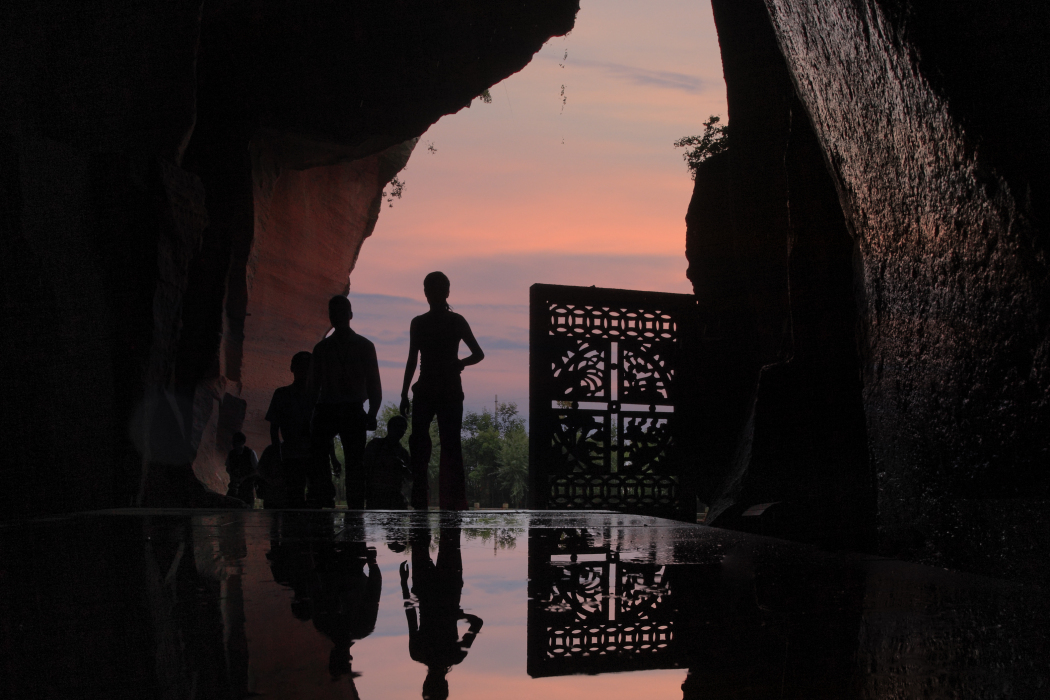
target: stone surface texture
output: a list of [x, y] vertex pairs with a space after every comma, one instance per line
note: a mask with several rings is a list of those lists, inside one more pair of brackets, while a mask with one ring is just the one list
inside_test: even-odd
[[865, 549], [874, 546], [874, 489], [867, 458], [856, 346], [856, 304], [853, 298], [853, 246], [819, 147], [794, 90], [763, 6], [758, 2], [714, 2], [724, 62], [731, 133], [730, 150], [701, 164], [687, 220], [687, 256], [703, 324], [701, 389], [704, 499], [710, 506], [709, 522], [745, 529], [758, 521], [740, 517], [750, 505], [786, 501], [792, 509], [791, 525], [774, 533], [838, 548]]
[[[789, 294], [791, 365], [820, 346], [836, 345], [840, 375], [822, 360], [813, 368], [845, 405], [862, 404], [870, 465], [853, 460], [857, 486], [869, 475], [877, 486], [877, 528], [882, 549], [924, 561], [1010, 575], [1037, 576], [1050, 546], [1043, 514], [1050, 474], [1050, 282], [1046, 214], [1050, 50], [1043, 39], [1050, 24], [1050, 11], [1040, 5], [892, 0], [778, 0], [731, 2], [713, 1], [726, 72], [733, 143], [730, 153], [727, 212], [709, 212], [718, 203], [708, 195], [708, 212], [690, 228], [690, 237], [714, 238], [727, 216], [734, 217], [735, 234], [756, 242], [743, 258], [760, 266], [784, 249], [779, 236], [768, 251], [759, 242], [778, 221], [767, 214], [765, 231], [754, 235], [742, 227], [735, 191], [755, 192], [755, 183], [787, 169], [785, 189], [766, 187], [744, 216], [778, 205], [788, 215], [787, 282], [728, 289], [719, 298], [744, 299], [748, 294], [777, 309]], [[751, 119], [786, 113], [793, 133], [810, 132], [797, 152], [808, 162], [792, 188], [791, 137], [785, 161], [755, 167], [764, 170], [741, 183], [733, 177], [738, 162], [750, 160], [756, 142], [766, 147], [776, 122], [756, 137]], [[838, 235], [803, 253], [816, 215], [830, 225], [834, 216], [830, 184], [852, 244]], [[783, 370], [764, 367], [758, 386], [752, 441], [743, 433], [734, 443], [742, 455], [757, 450], [764, 385]], [[785, 408], [809, 420], [801, 388], [814, 389], [812, 378], [795, 388], [784, 385]], [[847, 376], [846, 345], [856, 342], [859, 378]], [[776, 56], [740, 36], [775, 35]], [[768, 90], [770, 76], [786, 71], [792, 90]], [[856, 301], [857, 332], [848, 333], [849, 315], [841, 293]], [[837, 431], [825, 428], [814, 435], [827, 446], [839, 438]], [[773, 446], [778, 456], [790, 455], [794, 442], [778, 440]], [[743, 484], [769, 481], [737, 466]], [[759, 316], [753, 324], [759, 334], [770, 330]], [[780, 361], [766, 355], [747, 366]], [[806, 336], [817, 344], [804, 350]]]

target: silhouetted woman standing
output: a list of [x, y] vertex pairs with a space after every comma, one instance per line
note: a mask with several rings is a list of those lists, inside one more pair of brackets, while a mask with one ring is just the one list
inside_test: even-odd
[[[412, 431], [409, 441], [413, 481], [411, 506], [417, 509], [426, 509], [428, 505], [427, 469], [432, 448], [429, 432], [430, 422], [437, 416], [440, 444], [439, 504], [442, 510], [465, 510], [467, 506], [461, 440], [462, 413], [464, 396], [460, 376], [463, 369], [482, 360], [485, 356], [465, 319], [452, 311], [447, 302], [450, 291], [450, 281], [442, 272], [432, 272], [424, 278], [424, 293], [430, 306], [430, 311], [413, 319], [410, 328], [410, 345], [400, 406], [401, 413], [408, 416], [410, 408], [408, 394], [418, 362], [420, 366], [419, 381], [413, 386]], [[461, 360], [458, 355], [461, 340], [472, 353]]]

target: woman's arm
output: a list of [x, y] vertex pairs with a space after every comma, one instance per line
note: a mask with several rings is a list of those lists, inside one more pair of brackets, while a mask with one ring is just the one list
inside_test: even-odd
[[460, 370], [468, 366], [475, 365], [484, 359], [484, 353], [474, 336], [470, 327], [466, 320], [460, 316], [461, 326], [459, 330], [461, 339], [467, 346], [471, 353], [468, 357], [459, 360]]
[[419, 350], [417, 336], [417, 326], [416, 319], [413, 319], [410, 326], [410, 342], [409, 353], [406, 365], [403, 387], [401, 394], [401, 400], [399, 409], [401, 414], [406, 416], [409, 414], [410, 406], [408, 395], [409, 390], [417, 367]]
[[482, 628], [483, 622], [481, 618], [471, 614], [461, 613], [459, 619], [466, 620], [469, 624], [468, 632], [464, 635], [459, 647], [463, 650], [466, 650], [470, 648], [481, 628]]
[[404, 601], [404, 607], [406, 614], [406, 618], [410, 638], [414, 637], [418, 630], [418, 620], [415, 607], [412, 603], [408, 585], [409, 567], [408, 562], [402, 562], [399, 567], [402, 593]]

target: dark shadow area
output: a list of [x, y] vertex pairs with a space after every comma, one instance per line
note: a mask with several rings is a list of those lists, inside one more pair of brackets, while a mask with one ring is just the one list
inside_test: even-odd
[[1050, 55], [1043, 40], [1050, 12], [1023, 4], [995, 7], [973, 1], [847, 0], [712, 0], [730, 110], [727, 150], [699, 165], [688, 221], [687, 254], [704, 328], [701, 349], [701, 500], [712, 504], [709, 523], [811, 542], [830, 549], [860, 549], [936, 565], [1038, 582], [1047, 576], [1048, 442], [1048, 290], [1046, 197]]

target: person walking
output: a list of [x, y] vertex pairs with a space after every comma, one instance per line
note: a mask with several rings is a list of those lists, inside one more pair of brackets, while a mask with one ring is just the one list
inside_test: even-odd
[[[399, 411], [407, 417], [411, 411], [412, 431], [409, 442], [413, 483], [411, 504], [414, 509], [427, 509], [429, 502], [427, 470], [432, 448], [429, 432], [430, 421], [437, 417], [440, 443], [439, 503], [442, 510], [467, 510], [465, 475], [462, 456], [461, 433], [464, 397], [461, 380], [462, 370], [483, 360], [484, 354], [464, 317], [453, 312], [447, 301], [450, 293], [450, 280], [441, 272], [432, 272], [424, 278], [424, 292], [431, 310], [413, 319], [410, 328], [410, 344]], [[459, 347], [462, 340], [471, 352], [467, 358], [459, 359]], [[409, 402], [409, 391], [418, 363], [420, 372], [418, 382], [411, 386], [414, 401]]]
[[[329, 466], [332, 440], [338, 433], [344, 450], [347, 507], [353, 509], [364, 508], [365, 482], [362, 463], [368, 430], [375, 430], [382, 396], [381, 383], [374, 344], [351, 329], [349, 324], [353, 316], [351, 302], [344, 296], [338, 295], [331, 298], [329, 304], [329, 317], [334, 331], [316, 345], [313, 351], [310, 387], [316, 394], [311, 431], [311, 445], [307, 479], [308, 483], [307, 502], [308, 507], [334, 507], [335, 490]], [[363, 406], [367, 399], [369, 405], [367, 414]]]

